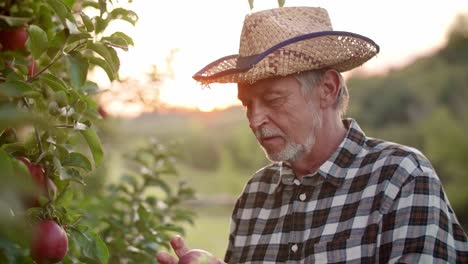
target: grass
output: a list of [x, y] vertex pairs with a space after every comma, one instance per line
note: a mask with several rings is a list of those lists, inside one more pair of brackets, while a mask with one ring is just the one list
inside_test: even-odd
[[185, 180], [196, 192], [200, 198], [222, 195], [225, 196], [238, 197], [242, 191], [244, 186], [250, 175], [248, 174], [243, 174], [236, 170], [230, 170], [221, 168], [215, 171], [196, 169], [180, 163], [176, 166], [180, 176], [177, 180]]

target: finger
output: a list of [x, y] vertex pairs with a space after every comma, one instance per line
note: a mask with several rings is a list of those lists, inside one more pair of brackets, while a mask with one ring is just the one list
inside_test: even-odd
[[189, 249], [186, 245], [184, 240], [179, 236], [175, 236], [170, 242], [172, 247], [174, 250], [177, 256], [180, 258], [184, 255], [189, 251]]
[[172, 256], [169, 253], [165, 252], [159, 252], [156, 256], [156, 258], [160, 264], [177, 264], [177, 260]]

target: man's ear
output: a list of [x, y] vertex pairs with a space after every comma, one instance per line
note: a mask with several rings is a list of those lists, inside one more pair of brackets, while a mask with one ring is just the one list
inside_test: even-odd
[[334, 106], [340, 91], [340, 79], [339, 74], [335, 69], [330, 69], [325, 72], [322, 78], [319, 95], [320, 97], [320, 107], [323, 109]]

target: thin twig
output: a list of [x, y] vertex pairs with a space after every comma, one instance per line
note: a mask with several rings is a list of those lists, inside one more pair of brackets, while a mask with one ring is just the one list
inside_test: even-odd
[[53, 127], [57, 128], [74, 128], [74, 126], [72, 125], [57, 125]]
[[[27, 79], [27, 82], [31, 82], [38, 78], [38, 76], [48, 69], [64, 55], [64, 49], [61, 50], [61, 51], [57, 53], [57, 55], [53, 58], [51, 62], [42, 69], [39, 71], [34, 75]], [[77, 44], [77, 45], [72, 49], [67, 53], [69, 53], [74, 51], [84, 44], [86, 44], [87, 41]]]

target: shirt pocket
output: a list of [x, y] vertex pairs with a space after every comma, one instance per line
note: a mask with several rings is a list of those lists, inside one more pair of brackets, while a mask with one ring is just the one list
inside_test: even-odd
[[355, 261], [361, 263], [373, 263], [375, 258], [375, 243], [363, 243], [363, 238], [350, 238], [348, 239], [340, 239], [334, 240], [322, 241], [314, 245], [314, 252], [313, 257], [315, 261], [313, 263], [330, 263]]

